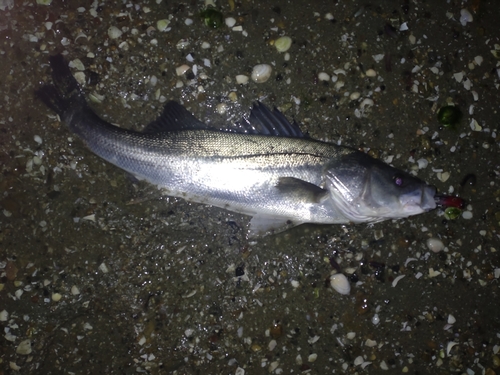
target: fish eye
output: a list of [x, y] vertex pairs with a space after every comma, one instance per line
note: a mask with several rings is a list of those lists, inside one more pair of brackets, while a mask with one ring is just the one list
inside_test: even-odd
[[395, 175], [394, 173], [393, 180], [394, 184], [399, 187], [403, 187], [405, 183], [405, 179], [404, 178], [400, 173], [396, 173]]

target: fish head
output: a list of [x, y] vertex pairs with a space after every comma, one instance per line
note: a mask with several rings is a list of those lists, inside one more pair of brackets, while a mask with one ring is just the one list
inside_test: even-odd
[[330, 164], [326, 171], [326, 186], [335, 205], [348, 220], [355, 223], [370, 222], [376, 222], [388, 219], [399, 219], [429, 211], [436, 208], [435, 197], [436, 189], [410, 174], [392, 167], [361, 152], [355, 151]]

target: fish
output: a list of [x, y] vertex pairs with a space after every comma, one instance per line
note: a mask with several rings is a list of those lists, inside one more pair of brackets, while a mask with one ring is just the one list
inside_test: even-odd
[[230, 126], [217, 128], [198, 120], [183, 106], [175, 101], [167, 101], [160, 116], [139, 132], [114, 125], [100, 118], [89, 105], [82, 88], [73, 76], [65, 59], [60, 53], [49, 58], [53, 83], [43, 83], [35, 93], [85, 144], [93, 153], [136, 177], [158, 186], [166, 195], [183, 198], [187, 201], [215, 206], [251, 217], [247, 232], [248, 237], [257, 237], [278, 232], [303, 223], [329, 224], [374, 223], [392, 219], [400, 219], [427, 212], [436, 208], [436, 188], [411, 174], [393, 167], [357, 149], [312, 139], [305, 135], [295, 121], [291, 122], [276, 108], [271, 110], [259, 101], [255, 102], [249, 116]]

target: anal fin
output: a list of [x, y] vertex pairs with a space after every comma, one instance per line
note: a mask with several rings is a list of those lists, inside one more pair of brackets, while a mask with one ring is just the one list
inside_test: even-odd
[[250, 222], [248, 233], [248, 238], [253, 238], [281, 232], [298, 225], [302, 224], [302, 222], [293, 222], [283, 217], [270, 216], [258, 214], [253, 216]]

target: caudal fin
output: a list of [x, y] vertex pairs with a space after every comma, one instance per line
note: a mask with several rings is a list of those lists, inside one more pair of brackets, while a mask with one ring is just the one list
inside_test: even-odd
[[53, 84], [47, 84], [36, 90], [36, 95], [50, 108], [54, 111], [64, 120], [68, 120], [68, 116], [71, 118], [75, 110], [80, 110], [86, 107], [86, 102], [79, 85], [70, 70], [67, 63], [62, 55], [58, 54], [49, 58], [50, 65], [52, 70], [52, 74]]

